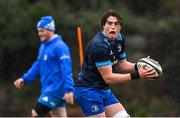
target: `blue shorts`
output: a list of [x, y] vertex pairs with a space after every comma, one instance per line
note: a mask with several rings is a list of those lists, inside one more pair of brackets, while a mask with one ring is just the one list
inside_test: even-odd
[[59, 98], [53, 96], [45, 95], [47, 94], [43, 94], [39, 97], [38, 102], [48, 107], [52, 110], [53, 110], [58, 107], [66, 107], [66, 103], [65, 100], [63, 100]]
[[95, 115], [101, 113], [105, 111], [105, 109], [104, 108], [109, 105], [116, 104], [114, 103], [119, 103], [119, 102], [116, 98], [112, 93], [110, 89], [104, 90], [97, 89], [95, 88], [79, 87], [75, 87], [75, 98], [76, 100], [79, 104], [85, 116]]

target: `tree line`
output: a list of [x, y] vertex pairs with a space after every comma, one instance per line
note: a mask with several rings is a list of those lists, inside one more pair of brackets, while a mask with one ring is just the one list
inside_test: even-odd
[[[37, 57], [37, 53], [40, 41], [39, 41], [36, 29], [37, 21], [43, 16], [50, 15], [55, 19], [56, 29], [57, 29], [56, 33], [61, 34], [68, 45], [70, 47], [73, 64], [73, 73], [75, 78], [80, 68], [80, 67], [76, 28], [80, 26], [82, 30], [83, 46], [84, 52], [88, 42], [100, 30], [99, 21], [103, 13], [109, 9], [115, 9], [121, 14], [125, 22], [123, 29], [126, 39], [128, 57], [127, 58], [128, 60], [136, 62], [139, 58], [148, 56], [149, 55], [160, 63], [163, 68], [163, 76], [157, 80], [153, 81], [135, 81], [114, 86], [112, 88], [114, 92], [123, 103], [132, 116], [161, 116], [165, 117], [170, 116], [180, 116], [180, 93], [180, 79], [179, 72], [180, 63], [178, 63], [180, 56], [180, 42], [178, 39], [180, 35], [180, 24], [179, 20], [180, 4], [180, 0], [153, 0], [149, 1], [145, 0], [83, 0], [21, 0], [0, 0], [0, 12], [1, 16], [0, 21], [0, 79], [1, 83], [0, 88], [0, 116], [28, 116], [30, 115], [29, 111], [31, 106], [38, 96], [38, 92], [33, 91], [39, 91], [39, 83], [38, 78], [34, 83], [36, 84], [28, 86], [21, 90], [17, 90], [13, 85], [13, 81], [19, 77], [30, 67], [32, 63]], [[69, 114], [73, 116], [78, 116], [78, 111], [72, 112], [78, 105], [69, 108]]]

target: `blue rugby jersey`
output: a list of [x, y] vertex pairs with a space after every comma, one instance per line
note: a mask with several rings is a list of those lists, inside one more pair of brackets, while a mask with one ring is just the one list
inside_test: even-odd
[[65, 92], [68, 92], [73, 91], [73, 86], [72, 71], [72, 67], [69, 49], [68, 47], [63, 41], [61, 37], [62, 36], [56, 35], [53, 39], [47, 42], [43, 42], [40, 47], [38, 56], [37, 60], [33, 63], [32, 67], [29, 69], [27, 73], [25, 73], [23, 77], [25, 84], [29, 84], [30, 83], [39, 75], [40, 75], [41, 85], [41, 93], [44, 94], [58, 96], [56, 97], [61, 98], [63, 97]]
[[80, 72], [75, 80], [75, 86], [80, 86], [91, 87], [101, 89], [108, 89], [108, 86], [103, 79], [97, 68], [97, 67], [102, 66], [112, 65], [113, 72], [114, 72], [116, 64], [119, 63], [117, 62], [126, 58], [125, 47], [125, 38], [120, 34], [119, 33], [115, 40], [113, 40], [113, 41], [104, 36], [105, 35], [101, 32], [99, 32], [89, 43], [85, 53], [85, 56], [83, 61], [82, 68]]

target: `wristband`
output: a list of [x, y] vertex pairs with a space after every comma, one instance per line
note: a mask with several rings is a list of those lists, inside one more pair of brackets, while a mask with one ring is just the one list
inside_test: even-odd
[[135, 63], [134, 67], [135, 71], [138, 71], [137, 63]]
[[140, 76], [138, 71], [133, 71], [135, 72], [130, 73], [132, 81], [133, 80], [140, 79]]

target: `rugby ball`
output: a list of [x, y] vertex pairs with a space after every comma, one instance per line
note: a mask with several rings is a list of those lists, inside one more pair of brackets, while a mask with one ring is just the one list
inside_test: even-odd
[[156, 61], [152, 59], [148, 56], [147, 58], [142, 58], [137, 61], [137, 67], [138, 69], [142, 67], [142, 65], [144, 69], [154, 69], [156, 71], [155, 74], [157, 77], [161, 76], [162, 74], [162, 68], [160, 64]]

